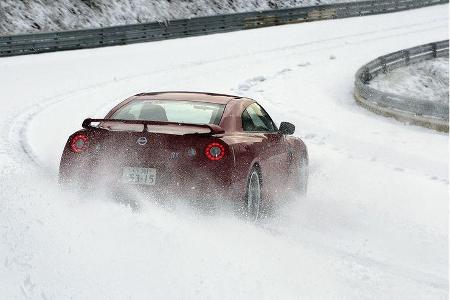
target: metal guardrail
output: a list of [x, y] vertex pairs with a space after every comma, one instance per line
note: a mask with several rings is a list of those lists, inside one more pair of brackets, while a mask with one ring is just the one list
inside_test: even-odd
[[434, 5], [448, 3], [450, 0], [370, 0], [359, 2], [334, 4], [256, 12], [241, 13], [175, 20], [162, 23], [152, 23], [118, 26], [94, 29], [6, 36], [0, 36], [0, 57], [58, 51], [101, 47], [153, 41], [233, 31], [278, 25], [368, 15], [393, 12]]
[[379, 57], [360, 68], [355, 75], [355, 87], [354, 92], [357, 102], [370, 110], [383, 115], [394, 117], [401, 120], [441, 131], [449, 132], [449, 102], [444, 102], [423, 100], [418, 98], [413, 98], [380, 91], [369, 86], [369, 82], [380, 73], [386, 73], [396, 68], [429, 59], [449, 56], [449, 41], [445, 40], [415, 47], [395, 52]]

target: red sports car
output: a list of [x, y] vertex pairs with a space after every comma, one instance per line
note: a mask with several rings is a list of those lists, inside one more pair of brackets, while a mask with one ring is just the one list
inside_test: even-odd
[[137, 94], [121, 102], [108, 113], [104, 119], [85, 119], [82, 124], [83, 128], [70, 136], [65, 146], [60, 165], [60, 182], [65, 185], [76, 184], [83, 189], [102, 183], [109, 188], [117, 191], [133, 187], [158, 196], [170, 195], [191, 196], [206, 201], [213, 197], [225, 198], [233, 201], [252, 218], [258, 218], [262, 208], [271, 203], [275, 198], [288, 191], [306, 192], [308, 176], [308, 156], [307, 147], [301, 139], [292, 136], [296, 126], [283, 121], [278, 128], [264, 109], [252, 99], [230, 95], [195, 92], [154, 92]]

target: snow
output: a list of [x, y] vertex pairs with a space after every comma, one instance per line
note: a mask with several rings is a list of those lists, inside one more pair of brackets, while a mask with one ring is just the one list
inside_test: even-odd
[[432, 60], [427, 60], [398, 68], [391, 71], [385, 74], [381, 73], [370, 82], [370, 86], [381, 91], [412, 98], [416, 98], [424, 100], [446, 103], [449, 101], [449, 62], [448, 58], [439, 58]]
[[177, 19], [241, 12], [256, 11], [317, 5], [324, 4], [349, 2], [351, 0], [298, 0], [282, 1], [260, 0], [194, 0], [114, 0], [110, 1], [92, 0], [75, 0], [31, 1], [1, 0], [0, 5], [0, 35], [37, 32], [42, 31], [56, 31], [72, 29], [93, 28], [108, 26], [152, 22], [160, 22]]
[[[1, 104], [0, 185], [0, 288], [3, 299], [208, 299], [212, 298], [231, 299], [448, 299], [448, 135], [398, 122], [369, 112], [355, 104], [352, 93], [354, 74], [361, 65], [383, 54], [446, 38], [448, 34], [448, 5], [391, 14], [291, 25], [151, 43], [0, 59]], [[182, 199], [165, 208], [146, 201], [141, 212], [135, 213], [100, 196], [80, 197], [59, 191], [56, 181], [58, 163], [67, 135], [79, 128], [84, 117], [100, 117], [120, 100], [139, 92], [157, 90], [192, 90], [233, 93], [256, 98], [277, 121], [292, 121], [308, 146], [311, 162], [309, 195], [284, 204], [272, 215], [255, 225], [238, 219], [224, 209], [214, 214], [205, 214], [183, 204]]]

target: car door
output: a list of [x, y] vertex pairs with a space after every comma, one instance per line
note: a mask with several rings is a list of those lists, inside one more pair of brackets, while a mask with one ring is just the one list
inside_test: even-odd
[[261, 142], [253, 146], [258, 147], [257, 152], [259, 154], [259, 158], [263, 174], [263, 180], [270, 192], [275, 194], [279, 191], [284, 190], [284, 185], [283, 183], [286, 177], [288, 168], [288, 157], [287, 142], [285, 136], [279, 133], [275, 124], [265, 110], [257, 103], [253, 103], [246, 108], [242, 115], [242, 123], [243, 131], [249, 135], [258, 136], [261, 138]]

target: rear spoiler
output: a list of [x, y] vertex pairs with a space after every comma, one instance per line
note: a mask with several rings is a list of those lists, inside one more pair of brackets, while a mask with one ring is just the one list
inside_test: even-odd
[[93, 128], [98, 128], [91, 126], [91, 123], [106, 122], [114, 122], [128, 124], [140, 124], [144, 125], [143, 132], [148, 132], [148, 125], [160, 125], [164, 126], [166, 125], [187, 126], [205, 128], [209, 129], [211, 131], [207, 135], [221, 134], [225, 133], [224, 129], [217, 125], [213, 124], [202, 124], [180, 123], [176, 122], [156, 121], [134, 120], [112, 119], [96, 119], [86, 118], [82, 123], [82, 127], [86, 129]]

